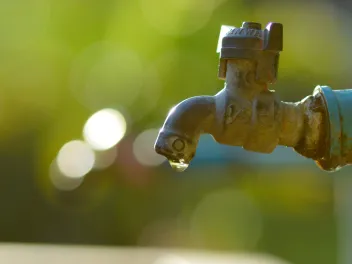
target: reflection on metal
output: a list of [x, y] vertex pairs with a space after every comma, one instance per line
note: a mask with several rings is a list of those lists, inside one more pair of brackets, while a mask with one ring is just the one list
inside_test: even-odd
[[[315, 160], [322, 169], [329, 171], [334, 171], [345, 165], [352, 163], [352, 154], [348, 153], [352, 145], [349, 141], [352, 131], [349, 127], [349, 102], [352, 102], [352, 90], [333, 91], [328, 87], [317, 87], [313, 94], [296, 103], [291, 103], [280, 101], [274, 90], [268, 90], [268, 85], [276, 82], [279, 62], [279, 54], [283, 47], [283, 25], [278, 23], [269, 23], [263, 31], [259, 23], [251, 22], [244, 22], [240, 28], [228, 27], [228, 31], [221, 41], [219, 73], [219, 78], [227, 80], [224, 89], [214, 96], [198, 96], [187, 99], [178, 104], [168, 116], [159, 134], [155, 144], [155, 151], [164, 156], [174, 163], [182, 162], [189, 164], [195, 155], [199, 139], [201, 134], [211, 134], [218, 143], [231, 146], [242, 146], [245, 150], [261, 153], [272, 153], [278, 145], [290, 147], [303, 156]], [[184, 146], [181, 150], [174, 147], [180, 143]]]

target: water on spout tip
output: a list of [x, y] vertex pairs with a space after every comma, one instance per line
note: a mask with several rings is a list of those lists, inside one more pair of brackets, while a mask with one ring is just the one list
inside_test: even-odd
[[184, 160], [182, 159], [177, 162], [178, 161], [173, 161], [169, 160], [170, 165], [174, 170], [178, 172], [182, 172], [186, 170], [188, 168], [189, 164], [184, 162]]

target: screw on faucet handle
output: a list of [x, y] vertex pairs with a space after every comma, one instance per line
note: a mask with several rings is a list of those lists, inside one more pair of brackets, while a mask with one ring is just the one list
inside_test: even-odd
[[243, 22], [242, 24], [242, 28], [247, 28], [252, 29], [261, 30], [261, 24], [256, 22]]

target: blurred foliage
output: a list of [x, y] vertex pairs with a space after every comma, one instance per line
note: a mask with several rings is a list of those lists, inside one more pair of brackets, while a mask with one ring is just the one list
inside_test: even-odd
[[[199, 94], [214, 94], [224, 86], [217, 78], [218, 55], [216, 49], [220, 25], [239, 26], [245, 19], [265, 23], [272, 21], [284, 23], [284, 50], [281, 56], [278, 82], [274, 87], [284, 100], [299, 100], [310, 93], [317, 84], [326, 84], [338, 89], [351, 87], [349, 53], [352, 34], [350, 30], [352, 5], [342, 8], [337, 1], [297, 1], [165, 0], [100, 0], [1, 0], [0, 5], [0, 127], [1, 201], [0, 236], [3, 241], [16, 241], [128, 245], [144, 245], [199, 247], [213, 249], [266, 251], [297, 263], [336, 263], [337, 249], [333, 204], [332, 179], [310, 166], [291, 166], [279, 167], [275, 165], [248, 167], [236, 163], [219, 167], [191, 168], [181, 176], [172, 172], [168, 167], [148, 168], [141, 165], [134, 159], [131, 145], [136, 135], [147, 128], [160, 127], [169, 109], [182, 99]], [[90, 173], [81, 187], [72, 192], [60, 192], [51, 185], [48, 175], [50, 165], [62, 145], [67, 141], [81, 137], [83, 124], [91, 114], [104, 107], [118, 108], [125, 115], [128, 122], [128, 136], [118, 145], [118, 159], [109, 169]]]

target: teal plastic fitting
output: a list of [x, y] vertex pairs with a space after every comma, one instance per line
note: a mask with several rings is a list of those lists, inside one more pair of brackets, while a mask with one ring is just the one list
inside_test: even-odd
[[314, 94], [321, 94], [324, 102], [327, 116], [326, 117], [327, 123], [326, 130], [327, 130], [326, 137], [326, 144], [327, 146], [325, 156], [321, 159], [317, 160], [318, 165], [325, 170], [330, 171], [335, 171], [344, 166], [352, 163], [352, 89], [338, 90], [333, 90], [327, 86], [319, 86], [314, 90]]

